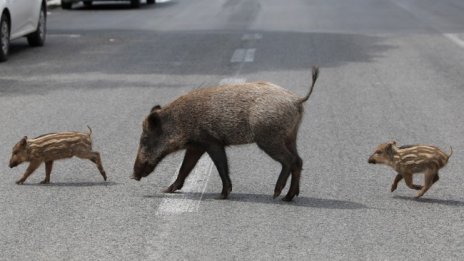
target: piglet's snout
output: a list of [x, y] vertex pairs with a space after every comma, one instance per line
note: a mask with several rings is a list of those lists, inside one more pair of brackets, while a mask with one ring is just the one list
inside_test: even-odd
[[15, 162], [10, 162], [9, 165], [10, 168], [13, 168], [17, 166], [18, 164]]

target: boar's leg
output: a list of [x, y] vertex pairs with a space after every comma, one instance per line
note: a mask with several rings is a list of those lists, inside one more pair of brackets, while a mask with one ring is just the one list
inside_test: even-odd
[[50, 176], [52, 169], [53, 165], [53, 161], [48, 161], [46, 162], [45, 163], [45, 169], [46, 175], [44, 180], [39, 183], [41, 184], [46, 184], [50, 183]]
[[294, 157], [294, 161], [291, 170], [292, 175], [290, 188], [288, 194], [282, 199], [285, 201], [290, 201], [292, 200], [294, 196], [298, 196], [299, 194], [300, 188], [299, 188], [301, 173], [303, 162], [299, 155], [298, 154], [296, 146], [296, 142], [297, 141], [293, 140], [287, 145], [288, 150], [292, 153]]
[[19, 185], [22, 184], [23, 184], [26, 179], [40, 166], [42, 162], [40, 161], [31, 161], [25, 172], [22, 177], [22, 178], [15, 182]]
[[227, 199], [228, 195], [232, 190], [232, 184], [229, 175], [229, 171], [227, 158], [224, 146], [217, 144], [210, 144], [206, 150], [208, 154], [211, 158], [215, 165], [218, 171], [222, 181], [223, 187], [221, 194], [221, 199]]
[[177, 190], [182, 188], [185, 181], [185, 180], [195, 166], [198, 161], [205, 152], [205, 149], [201, 147], [195, 146], [191, 146], [186, 149], [186, 150], [182, 164], [177, 177], [175, 181], [167, 188], [163, 190], [163, 192], [168, 193], [172, 193], [176, 191]]
[[278, 197], [281, 193], [282, 189], [284, 188], [289, 176], [292, 169], [293, 163], [295, 162], [295, 158], [291, 152], [287, 148], [284, 143], [269, 143], [269, 140], [262, 142], [257, 142], [258, 147], [260, 148], [272, 158], [277, 161], [281, 163], [282, 167], [279, 177], [276, 184], [274, 194], [274, 198]]
[[88, 152], [80, 152], [76, 154], [76, 156], [82, 159], [88, 159], [97, 165], [97, 167], [104, 180], [106, 181], [107, 179], [106, 173], [103, 168], [100, 155], [98, 152], [90, 151]]

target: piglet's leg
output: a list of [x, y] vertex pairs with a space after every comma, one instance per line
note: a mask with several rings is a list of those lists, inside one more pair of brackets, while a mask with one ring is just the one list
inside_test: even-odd
[[28, 167], [22, 177], [22, 178], [15, 182], [19, 185], [23, 184], [26, 179], [41, 165], [41, 161], [31, 161]]
[[46, 173], [45, 173], [46, 175], [44, 180], [39, 183], [42, 184], [46, 184], [50, 183], [50, 176], [53, 166], [53, 161], [49, 161], [45, 162], [45, 169]]
[[397, 188], [398, 183], [403, 179], [403, 176], [401, 174], [397, 174], [395, 178], [391, 187], [391, 192], [395, 191]]
[[419, 191], [416, 197], [417, 198], [419, 198], [423, 196], [433, 184], [434, 183], [434, 179], [438, 174], [439, 173], [435, 170], [430, 170], [426, 172], [424, 176], [424, 184], [423, 188]]
[[98, 152], [90, 151], [88, 152], [80, 152], [75, 156], [84, 159], [88, 159], [95, 163], [96, 164], [99, 171], [105, 181], [107, 180], [106, 172], [104, 171], [101, 160], [100, 155]]
[[422, 186], [413, 184], [413, 179], [412, 174], [405, 174], [407, 175], [403, 175], [406, 185], [410, 188], [416, 190], [421, 190], [422, 188]]

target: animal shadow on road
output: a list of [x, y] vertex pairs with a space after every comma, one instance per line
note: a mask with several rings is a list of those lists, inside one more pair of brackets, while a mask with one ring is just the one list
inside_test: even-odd
[[[272, 195], [264, 194], [235, 193], [234, 193], [231, 193], [226, 201], [242, 202], [247, 203], [253, 203], [270, 204], [303, 207], [329, 209], [367, 209], [368, 207], [362, 204], [350, 201], [330, 199], [325, 199], [309, 197], [299, 196], [290, 202], [284, 202], [279, 198], [273, 199]], [[174, 195], [178, 196], [182, 195], [182, 198], [187, 199], [195, 199], [197, 200], [202, 199], [203, 201], [218, 200], [219, 193], [206, 193], [202, 194], [197, 192], [180, 192], [170, 194], [163, 194], [159, 195], [160, 198], [165, 197], [162, 195]], [[148, 198], [158, 198], [158, 196], [144, 196]]]
[[32, 183], [25, 183], [21, 186], [42, 186], [47, 187], [45, 186], [56, 187], [97, 187], [101, 186], [101, 187], [118, 185], [117, 184], [119, 183], [108, 181], [105, 182], [103, 181], [101, 182], [56, 182], [52, 182], [48, 184]]
[[399, 196], [395, 195], [397, 196], [393, 196], [393, 198], [398, 199], [412, 201], [423, 203], [430, 203], [443, 205], [450, 206], [460, 207], [464, 207], [464, 203], [463, 201], [451, 200], [436, 199], [430, 198], [420, 198], [418, 199], [413, 197]]

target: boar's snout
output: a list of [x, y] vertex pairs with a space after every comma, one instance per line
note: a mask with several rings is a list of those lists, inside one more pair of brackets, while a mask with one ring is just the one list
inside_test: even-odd
[[156, 165], [148, 162], [141, 162], [140, 160], [136, 160], [135, 164], [134, 165], [134, 169], [133, 174], [131, 178], [135, 180], [140, 181], [142, 177], [145, 177], [149, 175], [154, 170]]

